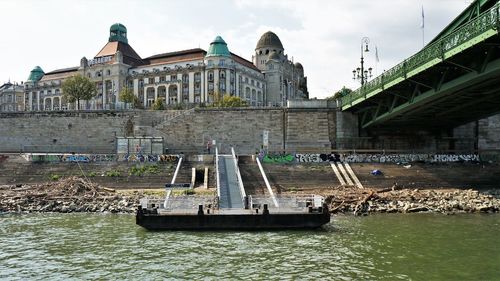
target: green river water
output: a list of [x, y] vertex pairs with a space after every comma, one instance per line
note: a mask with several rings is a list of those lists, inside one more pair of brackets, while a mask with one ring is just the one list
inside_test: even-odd
[[213, 232], [149, 232], [135, 225], [135, 217], [131, 215], [93, 214], [34, 214], [14, 215], [0, 215], [0, 280], [232, 280], [500, 280], [500, 215], [459, 215], [449, 216], [428, 214], [384, 215], [374, 215], [366, 217], [332, 216], [332, 223], [317, 231]]

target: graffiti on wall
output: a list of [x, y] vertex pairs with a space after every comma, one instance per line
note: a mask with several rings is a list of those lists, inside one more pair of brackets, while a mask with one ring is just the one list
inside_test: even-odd
[[114, 154], [29, 154], [29, 155], [22, 156], [29, 161], [39, 163], [47, 162], [54, 163], [72, 162], [73, 163], [79, 162], [79, 163], [102, 162], [109, 162], [117, 160]]
[[179, 158], [179, 155], [169, 155], [149, 154], [123, 154], [125, 155], [120, 155], [118, 158], [119, 161], [132, 162], [177, 162]]
[[339, 154], [335, 154], [331, 153], [332, 154], [296, 154], [295, 157], [296, 161], [302, 163], [311, 163], [330, 162], [336, 162], [341, 161], [340, 156]]
[[259, 158], [265, 163], [289, 163], [294, 162], [295, 159], [293, 155], [289, 154], [281, 154], [278, 153], [274, 154], [266, 154]]
[[258, 157], [265, 163], [289, 163], [291, 162], [306, 163], [337, 162], [360, 163], [401, 163], [422, 162], [439, 163], [462, 162], [480, 162], [480, 157], [476, 154], [341, 154], [324, 154], [308, 153], [286, 154], [268, 154], [261, 152]]

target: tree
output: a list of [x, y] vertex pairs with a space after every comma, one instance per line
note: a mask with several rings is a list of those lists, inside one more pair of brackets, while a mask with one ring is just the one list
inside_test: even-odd
[[120, 96], [119, 98], [121, 102], [125, 102], [126, 107], [130, 102], [133, 106], [137, 103], [138, 99], [134, 94], [132, 90], [128, 87], [124, 87], [120, 92]]
[[160, 99], [156, 100], [153, 104], [152, 109], [155, 110], [164, 110], [165, 108], [165, 106], [162, 99]]
[[77, 103], [77, 111], [80, 107], [80, 100], [89, 100], [96, 96], [96, 87], [94, 83], [88, 78], [78, 74], [73, 76], [72, 76], [67, 79], [63, 82], [61, 87], [63, 92], [63, 98], [67, 100], [68, 102], [72, 103], [76, 101]]
[[213, 106], [216, 107], [223, 107], [227, 108], [232, 107], [243, 107], [247, 106], [247, 103], [239, 97], [227, 95], [224, 95], [223, 98], [215, 102], [214, 102]]
[[335, 100], [339, 98], [341, 98], [353, 92], [354, 91], [350, 89], [344, 86], [343, 88], [338, 91], [332, 96], [327, 98], [327, 99], [331, 100]]

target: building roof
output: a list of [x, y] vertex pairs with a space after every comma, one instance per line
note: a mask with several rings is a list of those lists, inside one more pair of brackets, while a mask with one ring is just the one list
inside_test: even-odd
[[140, 65], [144, 63], [141, 58], [129, 44], [119, 41], [114, 41], [112, 42], [108, 42], [99, 52], [95, 57], [114, 56], [118, 50], [122, 53], [124, 63], [134, 66]]
[[271, 59], [279, 61], [280, 59], [280, 57], [276, 51], [272, 51], [268, 58]]
[[77, 66], [73, 67], [58, 69], [54, 70], [47, 73], [45, 73], [45, 75], [60, 74], [58, 73], [72, 72], [77, 71], [79, 67]]
[[110, 28], [110, 33], [109, 42], [119, 41], [128, 44], [127, 34], [127, 30], [125, 26], [123, 24], [119, 23], [114, 23]]
[[30, 74], [27, 80], [29, 82], [35, 82], [39, 80], [43, 77], [44, 73], [40, 66], [36, 66], [30, 73]]
[[206, 55], [206, 57], [217, 56], [223, 56], [230, 57], [231, 55], [228, 48], [226, 43], [222, 38], [221, 36], [217, 36], [210, 44], [210, 46]]
[[149, 65], [165, 63], [171, 63], [187, 61], [199, 60], [203, 60], [206, 53], [206, 51], [202, 49], [198, 48], [183, 50], [179, 51], [164, 53], [151, 56], [144, 59], [145, 65]]
[[243, 65], [256, 71], [261, 72], [253, 63], [233, 53], [231, 53], [231, 56], [233, 60]]
[[303, 67], [301, 63], [297, 62], [296, 61], [295, 66], [298, 70], [299, 69], [303, 70]]
[[270, 31], [268, 31], [261, 36], [256, 46], [256, 49], [265, 48], [271, 48], [284, 49], [282, 44], [278, 36], [274, 33]]
[[44, 81], [48, 80], [65, 78], [73, 75], [78, 71], [79, 67], [77, 66], [75, 67], [66, 68], [58, 69], [54, 70], [45, 74], [40, 81]]

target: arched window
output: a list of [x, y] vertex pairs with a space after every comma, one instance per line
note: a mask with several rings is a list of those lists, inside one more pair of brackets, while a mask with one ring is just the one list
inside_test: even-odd
[[267, 49], [265, 53], [267, 56], [269, 54], [269, 50]]
[[213, 81], [214, 77], [213, 75], [213, 71], [209, 71], [207, 75], [208, 75], [208, 81]]

